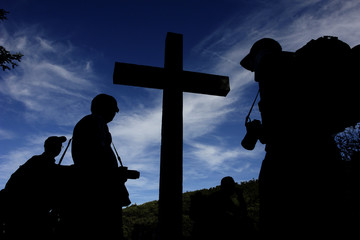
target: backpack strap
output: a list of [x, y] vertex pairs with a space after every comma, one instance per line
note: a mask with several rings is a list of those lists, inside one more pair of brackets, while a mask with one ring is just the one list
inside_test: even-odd
[[58, 165], [60, 165], [67, 151], [68, 147], [69, 147], [72, 140], [72, 138], [70, 138], [67, 146], [60, 159]]
[[249, 118], [251, 122], [250, 115], [257, 99], [260, 92], [260, 89], [259, 89], [255, 98], [250, 109], [248, 114], [245, 119], [245, 123], [247, 123], [249, 120]]

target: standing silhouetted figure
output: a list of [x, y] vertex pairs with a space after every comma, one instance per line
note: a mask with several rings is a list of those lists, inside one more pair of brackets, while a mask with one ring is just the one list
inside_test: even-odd
[[6, 195], [6, 232], [7, 239], [50, 239], [53, 237], [52, 226], [52, 217], [49, 212], [57, 206], [58, 188], [58, 184], [60, 176], [59, 172], [60, 166], [55, 164], [55, 158], [61, 151], [62, 147], [62, 143], [66, 141], [66, 137], [61, 137], [53, 136], [46, 139], [44, 146], [45, 151], [40, 155], [33, 156], [26, 163], [22, 165], [12, 174], [5, 187], [4, 191]]
[[228, 176], [221, 179], [220, 191], [216, 193], [212, 196], [212, 208], [213, 220], [210, 227], [214, 230], [213, 233], [216, 238], [213, 239], [249, 239], [253, 229], [252, 223], [248, 217], [247, 206], [243, 196], [243, 193], [241, 189], [236, 187], [236, 184], [233, 178]]
[[72, 153], [75, 168], [78, 175], [74, 184], [77, 186], [70, 204], [69, 214], [66, 221], [69, 222], [69, 234], [73, 234], [73, 238], [86, 239], [93, 239], [97, 238], [102, 239], [121, 238], [122, 234], [122, 206], [124, 205], [121, 201], [122, 195], [127, 194], [124, 183], [127, 180], [119, 174], [117, 160], [111, 147], [112, 139], [107, 124], [112, 121], [115, 115], [119, 111], [115, 98], [105, 94], [99, 94], [91, 101], [91, 114], [86, 116], [79, 121], [76, 125], [73, 132]]
[[220, 190], [208, 196], [205, 196], [198, 194], [192, 197], [191, 216], [194, 221], [194, 226], [193, 239], [250, 239], [253, 232], [253, 224], [248, 215], [246, 203], [244, 199], [242, 190], [236, 186], [236, 184], [233, 178], [228, 176], [221, 180]]
[[339, 200], [340, 187], [336, 178], [339, 174], [339, 162], [341, 157], [334, 141], [334, 135], [346, 127], [359, 121], [359, 115], [354, 107], [359, 102], [356, 98], [352, 66], [350, 62], [350, 47], [334, 37], [325, 37], [313, 40], [294, 53], [282, 51], [280, 44], [273, 39], [265, 38], [258, 41], [253, 45], [249, 54], [239, 63], [245, 68], [255, 73], [255, 81], [259, 83], [260, 100], [259, 107], [261, 114], [261, 126], [247, 123], [247, 127], [257, 128], [256, 137], [266, 144], [266, 155], [261, 167], [259, 178], [260, 202], [260, 223], [263, 234], [267, 237], [283, 237], [291, 239], [297, 236], [319, 236], [342, 232], [339, 227], [341, 222]]

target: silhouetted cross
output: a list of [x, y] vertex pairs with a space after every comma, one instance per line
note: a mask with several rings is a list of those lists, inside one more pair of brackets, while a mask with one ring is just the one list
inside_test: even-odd
[[182, 208], [183, 160], [183, 92], [188, 92], [222, 96], [226, 96], [230, 90], [229, 81], [229, 77], [187, 71], [183, 71], [183, 37], [181, 34], [167, 33], [165, 44], [165, 59], [164, 68], [153, 67], [116, 62], [113, 77], [113, 83], [118, 84], [151, 88], [163, 89], [163, 107], [161, 141], [160, 174], [159, 197], [159, 217], [160, 239], [181, 239], [182, 233]]

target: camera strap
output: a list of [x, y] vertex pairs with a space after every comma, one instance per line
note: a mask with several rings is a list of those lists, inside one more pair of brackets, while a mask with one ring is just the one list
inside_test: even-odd
[[121, 159], [119, 155], [113, 142], [112, 141], [112, 145], [116, 154], [116, 155], [121, 167], [123, 167], [123, 164]]
[[247, 123], [250, 118], [251, 121], [250, 116], [250, 115], [257, 99], [260, 92], [260, 89], [259, 89], [254, 100], [247, 116], [246, 115], [245, 123]]
[[[70, 138], [66, 148], [65, 149], [59, 161], [58, 165], [61, 165], [61, 163], [71, 143], [72, 139], [73, 138]], [[123, 164], [121, 159], [119, 155], [113, 142], [111, 143], [113, 147], [116, 154], [118, 160], [122, 168], [123, 166]]]

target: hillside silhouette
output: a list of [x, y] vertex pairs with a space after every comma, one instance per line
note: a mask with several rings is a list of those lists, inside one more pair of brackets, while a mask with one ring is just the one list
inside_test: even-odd
[[[128, 207], [123, 210], [123, 220], [124, 238], [127, 240], [133, 240], [148, 239], [146, 240], [156, 239], [158, 232], [157, 226], [158, 220], [158, 201], [152, 201], [139, 205], [134, 204]], [[259, 212], [258, 180], [251, 180], [237, 184], [236, 182], [236, 188], [240, 189], [243, 193], [244, 199], [246, 203], [248, 215], [254, 230], [254, 234], [258, 234]], [[194, 221], [191, 216], [192, 214], [191, 200], [194, 195], [203, 195], [205, 198], [220, 192], [220, 185], [211, 188], [188, 192], [183, 193], [183, 235], [184, 239], [193, 239]]]

